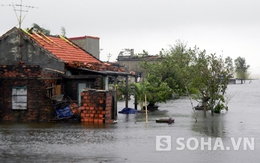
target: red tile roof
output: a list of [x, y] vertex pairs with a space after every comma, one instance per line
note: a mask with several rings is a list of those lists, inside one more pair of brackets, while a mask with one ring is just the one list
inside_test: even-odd
[[[111, 65], [112, 64], [105, 63], [96, 58], [72, 42], [68, 40], [68, 39], [61, 36], [47, 36], [43, 34], [40, 32], [36, 33], [32, 31], [28, 31], [21, 29], [20, 30], [22, 31], [33, 40], [45, 49], [54, 55], [58, 58], [64, 61], [67, 66], [74, 68], [86, 68], [91, 70], [102, 71], [110, 71], [125, 72], [125, 70]], [[6, 33], [6, 34], [13, 30], [18, 30], [16, 29], [18, 28], [14, 27]], [[1, 38], [5, 36], [5, 34], [0, 37]]]
[[61, 36], [47, 36], [41, 33], [34, 33], [36, 32], [29, 33], [23, 30], [26, 33], [31, 37], [38, 43], [42, 46], [47, 50], [62, 60], [66, 63], [75, 62], [75, 61], [79, 62], [92, 63], [97, 63], [102, 64], [102, 61], [99, 60], [72, 42], [65, 38]]

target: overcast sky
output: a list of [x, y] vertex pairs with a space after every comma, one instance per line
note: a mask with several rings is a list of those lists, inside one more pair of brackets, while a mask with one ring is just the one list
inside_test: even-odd
[[[235, 59], [240, 56], [245, 58], [247, 63], [251, 66], [250, 70], [252, 76], [260, 75], [260, 0], [23, 0], [23, 5], [37, 7], [39, 8], [29, 8], [29, 12], [22, 12], [23, 16], [26, 15], [22, 24], [22, 28], [31, 27], [34, 22], [45, 28], [50, 30], [52, 35], [61, 34], [61, 27], [65, 27], [67, 37], [86, 36], [84, 35], [100, 37], [100, 48], [103, 49], [100, 54], [101, 60], [106, 61], [108, 53], [113, 54], [109, 61], [115, 61], [120, 51], [125, 48], [133, 48], [135, 53], [141, 53], [143, 49], [147, 51], [152, 55], [157, 54], [162, 48], [166, 49], [175, 44], [177, 39], [187, 43], [187, 47], [192, 47], [197, 46], [201, 49], [205, 49], [208, 54], [213, 53], [226, 57], [229, 56]], [[1, 5], [20, 4], [21, 0], [0, 0], [0, 36], [13, 27], [18, 25], [16, 15], [12, 6], [3, 6]], [[20, 8], [16, 6], [17, 11]]]

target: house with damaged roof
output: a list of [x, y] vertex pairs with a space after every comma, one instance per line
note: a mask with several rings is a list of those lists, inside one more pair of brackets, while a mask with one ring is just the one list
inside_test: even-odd
[[114, 96], [114, 92], [108, 90], [108, 83], [111, 78], [116, 81], [117, 76], [126, 76], [130, 75], [119, 68], [103, 62], [82, 48], [65, 37], [59, 36], [47, 36], [38, 31], [30, 30], [25, 30], [14, 27], [0, 37], [0, 121], [49, 121], [57, 116], [57, 107], [55, 107], [53, 101], [58, 101], [55, 97], [64, 97], [74, 102], [71, 110], [75, 109], [82, 121], [89, 122], [99, 122], [103, 123], [108, 122], [116, 118], [116, 107]]

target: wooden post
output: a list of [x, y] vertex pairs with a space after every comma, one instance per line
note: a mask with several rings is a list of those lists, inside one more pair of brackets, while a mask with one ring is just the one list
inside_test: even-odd
[[129, 95], [128, 90], [128, 74], [126, 77], [126, 88], [125, 101], [125, 107], [128, 108], [128, 93]]
[[145, 96], [145, 105], [146, 119], [146, 124], [148, 124], [148, 115], [147, 108], [147, 104], [146, 93]]
[[203, 103], [202, 101], [203, 105], [204, 117], [206, 117], [206, 113], [207, 109], [206, 107], [206, 103], [203, 98]]
[[[134, 102], [134, 106], [137, 111], [137, 96], [135, 94], [134, 99], [135, 99]], [[135, 75], [135, 83], [137, 83], [137, 75]]]

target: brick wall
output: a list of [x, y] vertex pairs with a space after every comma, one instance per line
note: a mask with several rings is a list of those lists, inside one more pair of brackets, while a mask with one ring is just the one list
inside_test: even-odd
[[81, 118], [81, 122], [96, 123], [111, 123], [113, 122], [112, 117], [112, 92], [108, 91], [98, 90], [86, 90], [81, 93]]
[[[53, 109], [51, 100], [46, 95], [46, 87], [51, 83], [55, 82], [58, 79], [51, 79], [58, 76], [53, 73], [43, 72], [39, 66], [21, 65], [14, 66], [12, 65], [1, 65], [0, 68], [0, 121], [48, 121], [53, 118], [53, 114], [54, 110]], [[12, 110], [12, 88], [20, 86], [25, 86], [27, 89], [27, 110]]]

